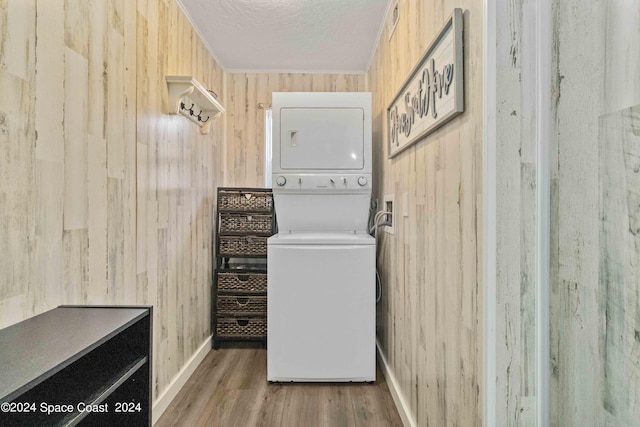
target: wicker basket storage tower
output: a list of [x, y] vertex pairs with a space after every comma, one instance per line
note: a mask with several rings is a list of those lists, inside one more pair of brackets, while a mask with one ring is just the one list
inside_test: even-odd
[[275, 231], [274, 207], [271, 189], [243, 188], [226, 188], [218, 188], [217, 201], [216, 238], [216, 267], [214, 275], [214, 286], [212, 294], [212, 316], [213, 348], [218, 349], [222, 341], [266, 341], [267, 329], [266, 315], [267, 275], [266, 259], [267, 253], [267, 240]]

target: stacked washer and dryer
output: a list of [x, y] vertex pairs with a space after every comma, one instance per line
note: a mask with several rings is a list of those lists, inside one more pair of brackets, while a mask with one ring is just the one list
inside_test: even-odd
[[267, 333], [268, 343], [267, 376], [269, 381], [341, 382], [356, 381], [375, 381], [375, 240], [367, 231], [371, 191], [372, 154], [371, 93], [274, 93], [272, 101], [273, 126], [272, 181], [278, 233], [268, 239], [268, 284]]

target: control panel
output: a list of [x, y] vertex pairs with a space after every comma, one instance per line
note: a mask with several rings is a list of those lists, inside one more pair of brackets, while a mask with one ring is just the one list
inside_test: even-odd
[[273, 181], [276, 185], [273, 186], [274, 192], [337, 193], [357, 193], [364, 192], [368, 193], [371, 191], [370, 178], [370, 174], [335, 174], [329, 175], [307, 174], [273, 174]]

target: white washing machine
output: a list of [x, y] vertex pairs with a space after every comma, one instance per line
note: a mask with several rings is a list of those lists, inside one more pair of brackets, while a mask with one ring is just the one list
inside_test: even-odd
[[273, 112], [273, 190], [279, 233], [268, 240], [268, 360], [267, 376], [269, 381], [375, 381], [375, 241], [366, 231], [371, 192], [371, 95], [367, 93], [274, 93], [272, 102]]

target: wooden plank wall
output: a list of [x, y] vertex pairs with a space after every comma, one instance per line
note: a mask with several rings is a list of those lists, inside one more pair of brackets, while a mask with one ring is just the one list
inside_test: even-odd
[[496, 221], [497, 228], [496, 245], [497, 256], [496, 275], [496, 385], [497, 395], [495, 400], [496, 426], [534, 426], [536, 419], [535, 319], [536, 299], [536, 221], [537, 197], [536, 184], [537, 170], [536, 124], [536, 91], [537, 77], [535, 64], [536, 44], [531, 35], [535, 33], [534, 4], [525, 0], [499, 0], [496, 5], [497, 19], [496, 103], [497, 108], [495, 112], [497, 144]]
[[[482, 424], [481, 390], [482, 386], [482, 147], [483, 96], [482, 55], [482, 2], [471, 0], [401, 0], [399, 20], [391, 41], [385, 27], [368, 74], [369, 88], [373, 92], [374, 114], [374, 193], [380, 200], [386, 194], [395, 194], [395, 235], [383, 234], [379, 241], [379, 261], [383, 282], [382, 299], [378, 306], [378, 337], [383, 353], [400, 385], [400, 391], [408, 403], [410, 414], [419, 425], [470, 426]], [[389, 103], [455, 7], [464, 9], [464, 53], [465, 113], [391, 160], [387, 158], [385, 112]], [[409, 196], [408, 217], [401, 216], [403, 193]]]
[[365, 74], [340, 74], [236, 73], [227, 73], [227, 97], [226, 101], [227, 115], [227, 135], [226, 174], [225, 183], [229, 186], [254, 187], [264, 187], [265, 181], [264, 173], [265, 163], [265, 110], [257, 108], [257, 103], [271, 104], [271, 92], [330, 92], [341, 91], [348, 92], [365, 90]]
[[554, 0], [553, 67], [553, 114], [555, 130], [552, 140], [552, 213], [551, 378], [552, 426], [581, 425], [636, 426], [640, 417], [640, 305], [639, 243], [637, 235], [640, 114], [640, 82], [637, 71], [640, 64], [640, 8], [637, 2], [593, 1], [586, 7], [578, 0]]
[[220, 93], [223, 88], [223, 74], [173, 0], [0, 0], [0, 254], [0, 328], [63, 304], [154, 304], [154, 397], [161, 392], [210, 333], [211, 239], [216, 187], [223, 177], [223, 120], [214, 123], [210, 135], [202, 136], [196, 126], [181, 116], [167, 116], [166, 74], [195, 75], [201, 82]]

